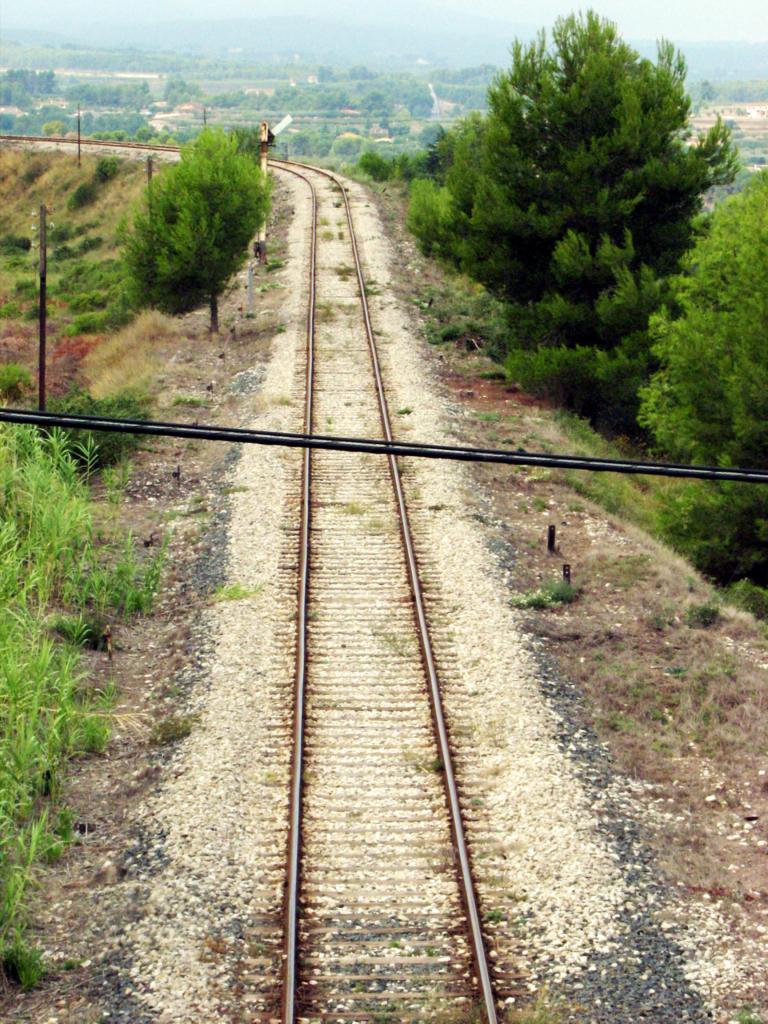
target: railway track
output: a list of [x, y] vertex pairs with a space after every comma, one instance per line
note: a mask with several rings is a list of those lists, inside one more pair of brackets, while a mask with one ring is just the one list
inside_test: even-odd
[[[298, 519], [296, 650], [288, 850], [282, 922], [278, 922], [269, 883], [262, 883], [263, 920], [258, 921], [260, 977], [252, 977], [250, 1020], [297, 1022], [497, 1024], [496, 994], [478, 905], [409, 518], [396, 458], [362, 453], [305, 452], [290, 502]], [[312, 204], [305, 366], [294, 384], [305, 431], [393, 439], [349, 197], [335, 175], [306, 165], [274, 161], [272, 167], [303, 182]], [[176, 152], [175, 148], [97, 140], [95, 144], [109, 149]], [[52, 140], [4, 136], [2, 141], [49, 145]], [[322, 270], [317, 261], [318, 243], [325, 247]]]
[[[300, 490], [301, 511], [297, 651], [290, 832], [286, 898], [282, 1021], [496, 1021], [495, 1001], [460, 810], [458, 794], [403, 489], [396, 460], [361, 454], [304, 453]], [[349, 198], [335, 176], [308, 167], [277, 162], [273, 166], [303, 179], [312, 194], [312, 234], [303, 430], [329, 430], [392, 438]], [[317, 244], [323, 224], [324, 270], [317, 271]]]
[[[133, 150], [150, 153], [180, 153], [180, 147], [158, 144], [95, 139], [83, 137], [80, 142], [82, 147], [106, 148], [127, 151]], [[24, 144], [41, 145], [47, 148], [55, 148], [59, 146], [78, 146], [77, 138], [50, 136], [41, 137], [18, 135], [0, 135], [0, 143]]]

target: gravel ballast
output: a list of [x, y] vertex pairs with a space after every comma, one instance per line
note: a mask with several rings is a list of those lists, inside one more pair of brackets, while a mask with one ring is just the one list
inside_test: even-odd
[[[759, 948], [751, 960], [736, 962], [728, 949], [729, 920], [705, 899], [683, 898], [658, 875], [641, 826], [659, 813], [645, 797], [644, 787], [617, 775], [607, 751], [584, 723], [579, 694], [556, 674], [522, 627], [519, 613], [510, 608], [507, 575], [478, 523], [493, 521], [493, 511], [466, 467], [415, 460], [404, 471], [421, 567], [425, 576], [452, 738], [465, 788], [473, 792], [465, 811], [483, 908], [502, 918], [493, 932], [498, 951], [514, 948], [535, 989], [544, 986], [577, 1008], [572, 1019], [600, 1022], [730, 1021], [722, 999], [752, 973], [764, 970]], [[408, 416], [394, 417], [395, 434], [402, 439], [450, 443], [460, 436], [462, 412], [442, 397], [431, 370], [431, 354], [410, 311], [393, 297], [398, 254], [387, 240], [378, 213], [361, 186], [350, 184], [367, 279], [375, 280], [380, 294], [369, 300], [392, 409], [409, 409]], [[490, 840], [501, 856], [488, 853]]]
[[[566, 1002], [565, 1020], [611, 1024], [730, 1021], [722, 1002], [746, 972], [764, 970], [760, 959], [736, 962], [728, 951], [728, 920], [704, 899], [683, 898], [659, 876], [643, 830], [655, 810], [642, 786], [618, 776], [606, 749], [585, 723], [581, 696], [553, 667], [543, 646], [529, 637], [511, 604], [506, 564], [515, 551], [492, 546], [483, 524], [493, 522], [494, 510], [465, 467], [413, 459], [403, 469], [481, 905], [496, 965], [519, 971], [532, 995], [545, 990]], [[301, 454], [245, 445], [230, 471], [231, 497], [227, 516], [207, 559], [215, 593], [205, 620], [195, 624], [203, 656], [180, 713], [191, 717], [191, 733], [176, 745], [157, 788], [140, 810], [136, 851], [128, 861], [124, 892], [133, 909], [113, 959], [114, 1021], [200, 1023], [263, 1010], [262, 994], [279, 974], [294, 632], [296, 513], [294, 496]], [[460, 431], [461, 411], [447, 401], [432, 375], [429, 349], [408, 309], [394, 297], [393, 270], [399, 259], [363, 186], [349, 182], [350, 195], [367, 279], [379, 292], [369, 300], [397, 438], [451, 443]], [[280, 430], [301, 429], [298, 384], [303, 364], [309, 198], [305, 184], [289, 179], [295, 211], [289, 234], [284, 325], [265, 373], [243, 373], [231, 383], [234, 393], [254, 395], [254, 415], [245, 425]]]

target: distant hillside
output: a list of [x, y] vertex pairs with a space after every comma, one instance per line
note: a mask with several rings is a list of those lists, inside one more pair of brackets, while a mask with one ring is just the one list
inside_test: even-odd
[[[344, 65], [363, 63], [379, 66], [408, 68], [420, 62], [442, 66], [463, 67], [479, 64], [508, 65], [510, 45], [515, 38], [532, 39], [538, 26], [515, 21], [480, 18], [440, 9], [422, 0], [390, 0], [373, 0], [362, 7], [339, 0], [334, 6], [334, 16], [317, 16], [318, 6], [307, 6], [303, 14], [301, 0], [284, 4], [282, 15], [218, 20], [196, 20], [189, 18], [155, 23], [138, 15], [130, 25], [108, 21], [65, 24], [52, 14], [45, 31], [33, 25], [3, 26], [1, 41], [64, 48], [57, 61], [64, 66], [73, 47], [133, 49], [153, 54], [185, 54], [225, 60], [283, 63], [287, 60]], [[673, 40], [686, 54], [691, 79], [765, 78], [768, 65], [768, 42], [717, 42], [695, 43]], [[629, 40], [644, 56], [655, 57], [656, 45], [654, 40]]]
[[535, 27], [514, 21], [484, 19], [442, 10], [419, 0], [409, 3], [404, 0], [373, 0], [362, 7], [344, 2], [334, 3], [333, 15], [323, 16], [321, 8], [295, 3], [282, 5], [282, 15], [245, 18], [196, 20], [187, 18], [158, 23], [139, 17], [128, 25], [105, 21], [67, 25], [52, 15], [45, 31], [23, 27], [22, 16], [17, 16], [20, 27], [4, 25], [4, 37], [23, 43], [50, 43], [106, 47], [134, 47], [148, 50], [183, 51], [220, 57], [233, 52], [260, 60], [281, 60], [296, 55], [305, 60], [317, 60], [330, 63], [385, 62], [412, 63], [417, 60], [460, 66], [487, 62], [503, 64], [508, 61], [509, 47], [515, 36], [532, 37]]

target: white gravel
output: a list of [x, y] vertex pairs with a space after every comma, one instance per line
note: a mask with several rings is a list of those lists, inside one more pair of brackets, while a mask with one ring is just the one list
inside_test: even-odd
[[[140, 823], [144, 832], [156, 835], [165, 860], [161, 872], [151, 879], [144, 917], [126, 929], [131, 942], [132, 977], [139, 1000], [168, 1021], [197, 1023], [219, 1019], [220, 1009], [230, 1001], [235, 962], [245, 954], [238, 937], [242, 922], [274, 918], [279, 943], [290, 730], [284, 709], [290, 705], [293, 624], [290, 588], [281, 585], [282, 561], [295, 558], [292, 536], [285, 533], [286, 495], [297, 469], [299, 453], [245, 445], [230, 482], [233, 488], [227, 582], [253, 591], [253, 596], [212, 604], [205, 624], [216, 643], [192, 712], [200, 716], [173, 764], [173, 776], [145, 806]], [[287, 328], [276, 341], [251, 426], [281, 430], [296, 430], [299, 413], [290, 402], [297, 354], [303, 350], [306, 310], [303, 280], [307, 248], [306, 228], [310, 211], [305, 189], [290, 182], [297, 210], [288, 238], [289, 264], [283, 321]]]
[[[600, 803], [578, 777], [573, 761], [558, 740], [559, 718], [543, 694], [529, 644], [509, 603], [504, 577], [489, 549], [475, 515], [479, 497], [468, 469], [458, 464], [414, 459], [405, 466], [404, 474], [422, 570], [425, 576], [446, 703], [464, 786], [464, 803], [483, 909], [508, 909], [513, 928], [500, 924], [493, 937], [501, 955], [514, 949], [536, 984], [556, 982], [619, 948], [627, 918], [642, 912], [657, 920], [666, 937], [686, 951], [683, 973], [719, 1022], [730, 1020], [721, 999], [761, 967], [759, 946], [753, 957], [737, 962], [728, 946], [730, 923], [718, 908], [654, 890], [633, 891], [634, 864], [624, 865], [599, 828]], [[395, 434], [405, 439], [449, 443], [456, 438], [452, 425], [462, 413], [445, 400], [430, 368], [434, 358], [411, 312], [393, 297], [391, 270], [404, 262], [386, 236], [379, 215], [362, 186], [349, 182], [367, 280], [376, 280], [380, 294], [369, 299], [392, 410], [411, 408], [409, 416], [393, 416]], [[611, 786], [621, 805], [642, 820], [648, 809], [627, 780], [616, 777]], [[502, 855], [488, 856], [489, 844]]]
[[[469, 473], [457, 464], [412, 460], [403, 470], [423, 576], [483, 911], [488, 915], [498, 969], [523, 969], [531, 988], [565, 981], [623, 954], [627, 915], [637, 907], [664, 922], [664, 932], [687, 951], [685, 973], [712, 1008], [716, 1021], [725, 1020], [717, 1001], [751, 965], [737, 964], [728, 956], [724, 920], [705, 904], [661, 903], [657, 894], [635, 891], [622, 858], [600, 828], [600, 801], [584, 782], [560, 740], [558, 715], [542, 691], [532, 650], [509, 603], [504, 577], [489, 551], [476, 517], [478, 499]], [[243, 920], [279, 921], [287, 793], [289, 688], [292, 677], [293, 595], [284, 584], [296, 542], [289, 525], [299, 454], [246, 446], [232, 478], [233, 494], [228, 581], [255, 590], [253, 597], [212, 605], [207, 623], [216, 640], [206, 683], [196, 697], [199, 721], [180, 749], [169, 778], [142, 811], [142, 828], [156, 835], [163, 866], [148, 882], [146, 915], [126, 929], [135, 994], [156, 1020], [195, 1024], [219, 1019], [232, 1001]], [[367, 276], [382, 292], [370, 301], [392, 410], [411, 408], [409, 416], [393, 416], [395, 433], [410, 440], [451, 441], [451, 411], [431, 376], [428, 351], [406, 310], [391, 295], [391, 269], [398, 259], [362, 186], [348, 183]], [[309, 203], [305, 185], [290, 179], [297, 213], [290, 228], [284, 333], [277, 340], [251, 425], [286, 430], [299, 428], [296, 382], [303, 355], [305, 304], [303, 285]], [[614, 783], [625, 806], [642, 808], [642, 802], [619, 780]]]

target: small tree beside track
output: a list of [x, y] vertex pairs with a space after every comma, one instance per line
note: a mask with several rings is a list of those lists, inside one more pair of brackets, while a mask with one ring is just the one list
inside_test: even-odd
[[250, 240], [269, 211], [270, 191], [269, 184], [251, 158], [239, 151], [237, 139], [219, 130], [205, 130], [195, 141], [182, 148], [180, 163], [168, 167], [148, 185], [145, 201], [134, 211], [130, 225], [124, 225], [120, 234], [132, 289], [137, 303], [173, 314], [186, 312], [203, 302], [209, 302], [212, 332], [218, 332], [218, 298], [230, 278], [244, 260]]

